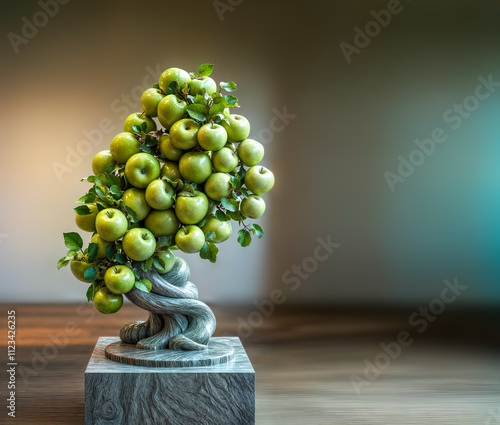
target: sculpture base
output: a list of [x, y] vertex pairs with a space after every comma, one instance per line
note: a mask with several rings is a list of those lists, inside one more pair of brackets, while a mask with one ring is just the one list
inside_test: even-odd
[[138, 349], [133, 345], [124, 343], [120, 341], [113, 342], [105, 348], [105, 356], [109, 359], [118, 362], [130, 365], [153, 367], [186, 367], [209, 366], [226, 363], [234, 358], [235, 351], [232, 345], [219, 342], [214, 337], [210, 341], [206, 350], [194, 351], [152, 350], [146, 350]]
[[[238, 337], [212, 338], [210, 345], [231, 347], [234, 359], [226, 363], [209, 366], [181, 367], [147, 367], [118, 363], [105, 357], [106, 346], [120, 342], [119, 337], [100, 337], [85, 372], [85, 425], [118, 424], [159, 424], [192, 425], [196, 424], [215, 425], [255, 424], [255, 372]], [[179, 357], [201, 352], [187, 352], [177, 351], [175, 355]]]

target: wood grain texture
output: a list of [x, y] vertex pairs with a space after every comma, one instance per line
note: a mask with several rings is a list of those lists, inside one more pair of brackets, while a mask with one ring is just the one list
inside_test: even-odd
[[[148, 424], [198, 425], [253, 425], [255, 421], [255, 373], [245, 352], [238, 338], [213, 338], [214, 345], [231, 348], [235, 358], [232, 362], [204, 367], [200, 366], [192, 367], [174, 366], [166, 368], [134, 366], [115, 362], [105, 358], [104, 351], [108, 345], [120, 340], [116, 337], [100, 337], [85, 372], [85, 424], [90, 425], [125, 425]], [[204, 355], [200, 352], [184, 352], [183, 355], [191, 357]], [[183, 353], [173, 350], [170, 354], [181, 357]], [[150, 355], [160, 356], [159, 351], [151, 351]]]
[[[409, 325], [408, 319], [413, 310], [342, 309], [338, 307], [309, 309], [281, 306], [269, 317], [241, 338], [256, 373], [256, 423], [260, 425], [284, 424], [387, 425], [495, 425], [500, 410], [500, 313], [494, 309], [446, 310], [421, 334]], [[0, 413], [0, 423], [29, 425], [84, 424], [84, 372], [98, 337], [104, 335], [117, 335], [124, 322], [147, 319], [147, 313], [128, 304], [115, 315], [104, 316], [97, 314], [89, 304], [79, 305], [39, 305], [1, 306], [1, 317], [6, 317], [6, 309], [17, 309], [18, 363], [26, 369], [18, 369], [17, 418], [13, 421]], [[381, 343], [391, 343], [403, 329], [410, 332], [415, 341], [358, 395], [350, 381], [351, 374], [363, 376], [366, 360], [373, 361], [381, 351]], [[252, 309], [230, 309], [213, 307], [219, 325], [214, 336], [237, 335], [238, 323], [247, 322]], [[0, 396], [5, 396], [5, 376], [0, 383]], [[0, 349], [0, 360], [5, 361], [6, 350]], [[1, 344], [6, 344], [6, 332], [2, 332]]]
[[234, 350], [231, 346], [220, 343], [213, 338], [209, 342], [207, 350], [189, 351], [175, 351], [167, 349], [159, 350], [147, 350], [139, 349], [132, 345], [126, 344], [119, 340], [111, 343], [105, 348], [105, 357], [113, 361], [129, 365], [167, 368], [172, 367], [183, 367], [206, 366], [216, 365], [226, 363], [230, 361], [234, 358]]

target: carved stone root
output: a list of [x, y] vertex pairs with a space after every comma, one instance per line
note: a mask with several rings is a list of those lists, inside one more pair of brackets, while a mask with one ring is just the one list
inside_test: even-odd
[[209, 307], [198, 299], [198, 289], [193, 283], [189, 282], [190, 272], [187, 261], [177, 256], [171, 272], [161, 275], [152, 267], [148, 272], [140, 271], [141, 279], [149, 279], [153, 285], [150, 294], [134, 288], [125, 295], [131, 302], [143, 309], [149, 311], [149, 320], [142, 322], [131, 322], [123, 326], [120, 332], [120, 338], [124, 343], [135, 344], [137, 348], [151, 350], [169, 349], [174, 350], [206, 350], [209, 341], [215, 330], [216, 324], [215, 316]]

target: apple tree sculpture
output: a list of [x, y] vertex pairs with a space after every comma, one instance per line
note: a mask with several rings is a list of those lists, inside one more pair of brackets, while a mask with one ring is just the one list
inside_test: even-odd
[[57, 264], [58, 268], [70, 265], [71, 271], [79, 281], [90, 283], [86, 296], [100, 313], [116, 313], [122, 307], [124, 294], [132, 303], [150, 312], [148, 321], [127, 323], [120, 331], [121, 340], [142, 349], [202, 350], [206, 348], [215, 328], [215, 318], [209, 307], [198, 299], [198, 289], [191, 281], [187, 262], [173, 253], [177, 248], [185, 253], [199, 253], [201, 258], [215, 263], [220, 243], [226, 241], [232, 233], [231, 220], [239, 222], [238, 241], [244, 248], [251, 243], [252, 235], [262, 238], [262, 228], [256, 223], [245, 223], [245, 219], [259, 219], [265, 211], [265, 201], [260, 197], [274, 186], [273, 173], [259, 164], [264, 155], [264, 147], [258, 142], [248, 138], [251, 126], [245, 116], [230, 114], [230, 108], [238, 107], [238, 100], [230, 93], [237, 89], [235, 82], [221, 82], [218, 86], [210, 76], [214, 65], [205, 64], [198, 67], [198, 73], [190, 73], [178, 68], [170, 68], [162, 73], [158, 84], [144, 91], [141, 98], [142, 112], [133, 113], [125, 120], [124, 131], [114, 137], [109, 149], [98, 153], [92, 160], [93, 175], [82, 180], [92, 185], [89, 191], [77, 200], [75, 221], [79, 228], [92, 234], [90, 243], [85, 249], [82, 238], [77, 232], [64, 233], [65, 246], [70, 250]]

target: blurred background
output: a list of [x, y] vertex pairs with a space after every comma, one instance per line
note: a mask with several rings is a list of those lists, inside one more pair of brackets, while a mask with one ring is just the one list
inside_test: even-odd
[[[19, 362], [31, 372], [19, 371], [19, 424], [83, 423], [83, 373], [98, 336], [117, 335], [124, 322], [145, 318], [146, 313], [129, 304], [113, 317], [98, 315], [85, 299], [86, 285], [75, 280], [68, 269], [57, 270], [56, 263], [66, 253], [62, 233], [78, 230], [74, 222], [74, 202], [89, 189], [81, 179], [91, 174], [91, 158], [108, 146], [128, 115], [140, 110], [139, 96], [170, 66], [195, 71], [200, 63], [215, 63], [214, 80], [238, 82], [239, 113], [250, 119], [252, 137], [266, 145], [264, 164], [274, 172], [277, 184], [265, 197], [268, 211], [260, 222], [266, 235], [241, 249], [234, 234], [221, 248], [216, 265], [186, 254], [201, 299], [213, 307], [219, 324], [215, 336], [239, 335], [257, 372], [257, 424], [390, 424], [491, 424], [498, 415], [500, 374], [498, 324], [500, 253], [500, 55], [499, 1], [406, 0], [275, 2], [260, 0], [127, 1], [26, 0], [3, 4], [0, 20], [4, 36], [1, 44], [0, 255], [1, 308], [15, 308], [18, 314]], [[377, 379], [367, 378], [366, 365], [385, 355], [381, 345], [395, 340], [406, 330], [416, 342], [395, 357]], [[352, 376], [365, 378], [361, 392]], [[74, 324], [75, 334], [68, 334], [67, 325]]]
[[[107, 147], [129, 113], [140, 111], [140, 93], [155, 83], [163, 70], [175, 66], [194, 71], [200, 63], [215, 63], [214, 79], [238, 82], [239, 112], [252, 122], [251, 137], [262, 141], [267, 149], [264, 164], [274, 171], [278, 183], [266, 197], [268, 211], [262, 223], [266, 237], [241, 250], [234, 237], [222, 246], [216, 266], [192, 256], [188, 257], [203, 300], [218, 304], [246, 304], [268, 297], [272, 289], [281, 289], [290, 304], [341, 304], [418, 305], [439, 295], [444, 280], [457, 278], [469, 287], [456, 303], [471, 305], [499, 303], [500, 194], [500, 119], [500, 90], [493, 84], [500, 79], [498, 2], [410, 1], [393, 2], [389, 16], [378, 11], [388, 9], [388, 1], [311, 1], [306, 4], [257, 1], [191, 1], [188, 9], [179, 3], [151, 1], [135, 2], [46, 2], [27, 1], [5, 4], [0, 18], [5, 35], [1, 47], [2, 130], [0, 164], [0, 260], [3, 302], [63, 302], [84, 300], [86, 287], [73, 279], [68, 268], [58, 272], [55, 263], [66, 253], [61, 233], [76, 230], [72, 209], [76, 199], [88, 189], [80, 179], [90, 174], [92, 156]], [[397, 177], [399, 165], [419, 149], [414, 139], [428, 139], [436, 128], [441, 128], [447, 138], [428, 155], [414, 154], [412, 158], [418, 164], [408, 177]], [[335, 245], [323, 261], [313, 259], [319, 238]], [[482, 99], [474, 99], [480, 76], [493, 83], [481, 90]]]

